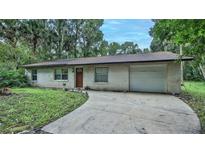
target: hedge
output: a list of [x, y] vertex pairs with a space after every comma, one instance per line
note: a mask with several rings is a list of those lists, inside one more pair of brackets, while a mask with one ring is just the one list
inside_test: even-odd
[[28, 85], [28, 81], [26, 77], [23, 73], [23, 72], [17, 70], [1, 71], [0, 69], [0, 88], [7, 87], [24, 87]]

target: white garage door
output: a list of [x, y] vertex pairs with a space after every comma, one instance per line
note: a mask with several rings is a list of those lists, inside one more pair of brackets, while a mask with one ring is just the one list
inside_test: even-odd
[[130, 91], [134, 91], [153, 92], [165, 92], [167, 91], [167, 87], [166, 70], [166, 65], [131, 65], [130, 68]]

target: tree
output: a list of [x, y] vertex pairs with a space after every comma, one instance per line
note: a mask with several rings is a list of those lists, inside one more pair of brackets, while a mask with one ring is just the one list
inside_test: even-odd
[[154, 26], [151, 31], [153, 37], [163, 42], [165, 40], [172, 43], [178, 45], [176, 46], [183, 45], [184, 49], [184, 54], [187, 55], [191, 55], [195, 57], [195, 61], [196, 66], [200, 67], [201, 66], [205, 63], [204, 61], [205, 53], [205, 20], [186, 20], [182, 19], [184, 20], [158, 20], [156, 21]]
[[[99, 54], [92, 51], [97, 48], [98, 48], [99, 44], [102, 40], [103, 38], [103, 34], [100, 28], [102, 26], [103, 22], [103, 20], [84, 20], [84, 23], [82, 29], [82, 45], [83, 57], [91, 56], [96, 55], [98, 55]], [[100, 52], [102, 51], [94, 50]]]
[[12, 46], [8, 44], [4, 43], [0, 43], [0, 70], [14, 70], [18, 69], [20, 65], [22, 65], [31, 61], [33, 61], [34, 57], [30, 56], [32, 55], [31, 52], [30, 48], [24, 43], [23, 42], [20, 44], [18, 43], [15, 48]]
[[114, 55], [119, 54], [121, 50], [120, 51], [121, 47], [120, 44], [116, 42], [113, 42], [109, 44], [109, 48], [108, 55]]
[[97, 55], [111, 55], [128, 54], [133, 54], [142, 53], [143, 51], [139, 48], [137, 43], [132, 42], [128, 42], [128, 41], [121, 44], [120, 44], [116, 42], [107, 43], [109, 42], [105, 40], [101, 42], [98, 50], [101, 53]]
[[100, 29], [103, 23], [103, 20], [86, 20], [80, 19], [82, 20], [73, 19], [71, 20], [67, 20], [67, 27], [68, 29], [65, 36], [65, 45], [64, 43], [65, 50], [68, 54], [69, 57], [85, 57], [92, 56], [100, 54], [99, 47], [103, 39], [103, 35]]
[[20, 20], [15, 20], [17, 19], [12, 20], [8, 20], [8, 19], [5, 20], [1, 19], [0, 22], [0, 39], [5, 42], [8, 42], [11, 46], [15, 48], [17, 44], [21, 37], [21, 35], [22, 21]]
[[[138, 44], [133, 42], [125, 42], [121, 44], [114, 42], [109, 43], [105, 40], [103, 40], [103, 34], [100, 28], [103, 24], [103, 20], [73, 19], [42, 19], [38, 20], [30, 19], [24, 20], [0, 20], [0, 49], [2, 57], [0, 57], [0, 63], [10, 67], [7, 69], [15, 68], [26, 63], [40, 62], [41, 61], [58, 59], [71, 58], [83, 57], [96, 56], [108, 55], [125, 54], [134, 54], [142, 51], [138, 46]], [[7, 63], [8, 60], [12, 61], [11, 65]]]
[[47, 33], [51, 34], [47, 36], [49, 39], [48, 45], [50, 45], [51, 49], [52, 52], [52, 48], [54, 52], [53, 55], [54, 56], [58, 59], [65, 58], [65, 50], [66, 52], [65, 43], [65, 37], [67, 37], [69, 29], [68, 24], [68, 20], [60, 19], [56, 20], [57, 19], [53, 20], [49, 20], [47, 24], [48, 24], [47, 29]]
[[143, 53], [147, 53], [151, 51], [147, 48], [144, 48], [143, 51]]
[[30, 59], [32, 62], [33, 57], [30, 56], [31, 52], [30, 53], [30, 49], [26, 43], [27, 42], [22, 41], [22, 26], [23, 28], [22, 20], [0, 20], [0, 57], [1, 69], [14, 69], [14, 70], [18, 69], [19, 66], [29, 61]]
[[139, 45], [133, 42], [127, 42], [129, 41], [125, 42], [122, 44], [121, 45], [121, 54], [133, 54], [140, 53], [143, 51], [137, 46]]
[[101, 42], [100, 43], [98, 51], [99, 50], [100, 51], [100, 55], [103, 56], [105, 56], [109, 54], [109, 45], [108, 41], [104, 40]]
[[205, 20], [160, 20], [156, 22], [152, 31], [153, 31], [153, 37], [161, 40], [165, 40], [170, 41], [178, 45], [182, 45], [184, 46], [188, 44], [191, 46], [192, 46], [192, 50], [186, 51], [185, 50], [185, 54], [189, 54], [196, 55], [199, 61], [203, 59], [201, 58], [204, 57], [205, 39]]
[[18, 43], [25, 42], [32, 50], [33, 55], [36, 57], [37, 61], [54, 59], [58, 59], [72, 57], [84, 57], [91, 56], [100, 55], [99, 47], [103, 39], [103, 35], [100, 29], [103, 23], [103, 20], [83, 20], [85, 19], [80, 20], [74, 19], [70, 20], [68, 19], [62, 19], [56, 20], [58, 19], [46, 20], [34, 20], [29, 19], [25, 20], [0, 20], [0, 40], [11, 45], [15, 48]]
[[[177, 45], [171, 41], [168, 41], [166, 37], [162, 39], [163, 38], [156, 37], [156, 35], [154, 35], [155, 25], [154, 27], [150, 29], [149, 33], [151, 37], [153, 37], [150, 47], [150, 48], [152, 52], [165, 51], [171, 51], [176, 53], [179, 52], [179, 45]], [[165, 32], [166, 30], [166, 28], [163, 32], [165, 36], [168, 32], [169, 34], [169, 31]], [[159, 20], [153, 20], [154, 23], [157, 24], [157, 22], [161, 21]]]
[[32, 49], [34, 55], [36, 55], [37, 49], [38, 49], [40, 45], [41, 47], [41, 42], [44, 38], [44, 34], [47, 32], [45, 32], [46, 20], [22, 20], [21, 33], [22, 31], [21, 37], [23, 37], [24, 41], [26, 41]]

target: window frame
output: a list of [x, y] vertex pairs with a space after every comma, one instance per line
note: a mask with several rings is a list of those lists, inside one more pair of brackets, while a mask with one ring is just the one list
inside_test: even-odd
[[[38, 75], [37, 70], [38, 69], [32, 69], [31, 72], [31, 80], [34, 82], [36, 82], [38, 78], [38, 77], [37, 73]], [[36, 71], [36, 73], [34, 75], [33, 71]], [[37, 79], [32, 78], [35, 76], [36, 78]]]
[[[95, 67], [95, 71], [94, 76], [95, 83], [108, 83], [109, 77], [109, 67], [102, 66], [104, 67]], [[107, 70], [107, 81], [96, 81], [97, 71], [96, 70], [100, 68], [106, 68]]]
[[[58, 68], [54, 69], [54, 80], [57, 81], [68, 81], [68, 68]], [[57, 70], [60, 70], [60, 79], [56, 79], [56, 74]], [[67, 75], [67, 79], [63, 79], [63, 75]], [[67, 73], [63, 73], [63, 69], [65, 72], [65, 69]], [[59, 75], [59, 74], [58, 73], [58, 75]]]

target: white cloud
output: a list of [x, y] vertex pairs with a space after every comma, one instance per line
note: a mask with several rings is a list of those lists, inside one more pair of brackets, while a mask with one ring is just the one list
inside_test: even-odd
[[126, 41], [132, 41], [138, 44], [141, 48], [145, 48], [149, 47], [150, 43], [152, 38], [149, 35], [149, 31], [150, 27], [154, 24], [150, 21], [152, 20], [106, 20], [105, 19], [104, 24], [101, 28], [104, 34], [104, 37], [107, 41], [112, 42], [117, 42], [122, 43]]
[[118, 25], [123, 23], [122, 22], [115, 20], [110, 20], [109, 19], [108, 24], [114, 25]]

